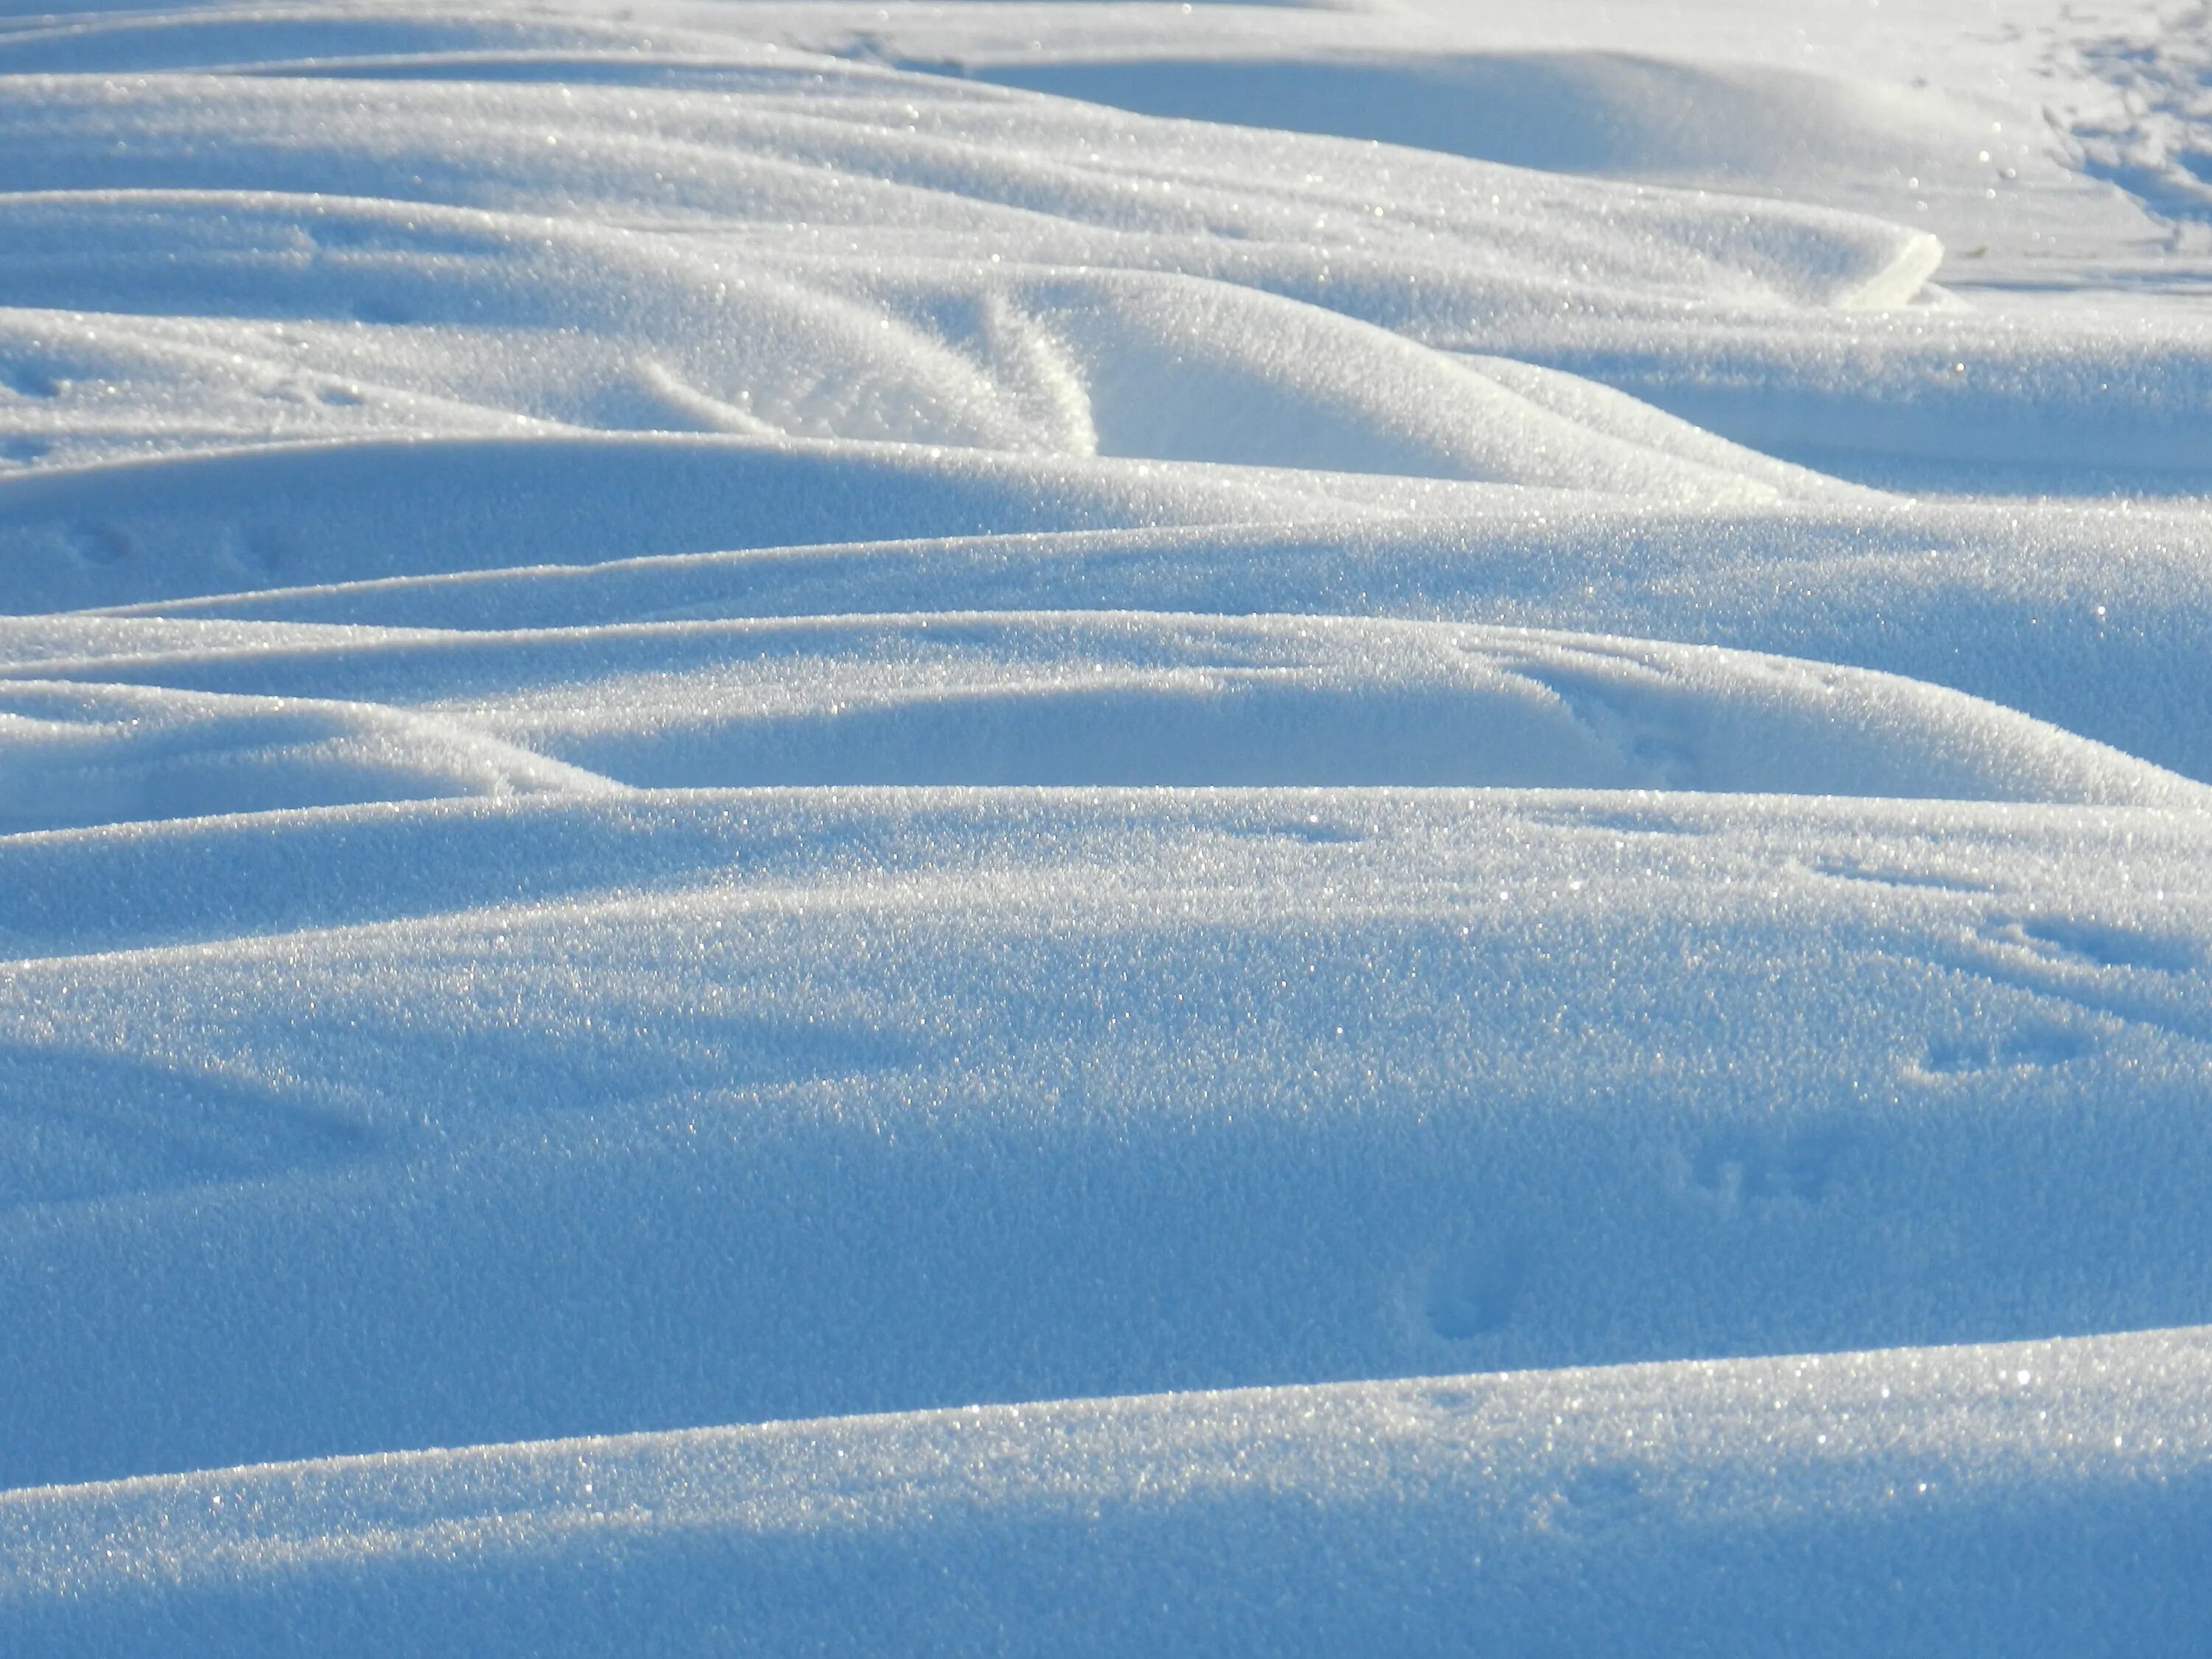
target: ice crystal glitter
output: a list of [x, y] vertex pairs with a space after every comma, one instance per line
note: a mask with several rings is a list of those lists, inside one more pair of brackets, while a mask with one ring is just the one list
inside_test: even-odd
[[2194, 166], [2203, 18], [2033, 3], [1996, 31], [1958, 5], [1393, 7], [329, 3], [0, 17], [0, 1646], [13, 1653], [913, 1651], [2195, 1651], [2212, 1617], [2205, 1580], [2212, 864], [2212, 331]]

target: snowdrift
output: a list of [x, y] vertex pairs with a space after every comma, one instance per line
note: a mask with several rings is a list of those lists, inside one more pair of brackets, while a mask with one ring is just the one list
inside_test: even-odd
[[2206, 1624], [2212, 1044], [2212, 355], [2198, 229], [2201, 19], [2093, 39], [2039, 0], [2000, 39], [1946, 4], [1892, 21], [1807, 4], [1771, 27], [1717, 3], [1622, 15], [1574, 0], [1516, 19], [1174, 5], [223, 3], [0, 13], [0, 1646], [11, 1653], [1164, 1652], [2195, 1652]]

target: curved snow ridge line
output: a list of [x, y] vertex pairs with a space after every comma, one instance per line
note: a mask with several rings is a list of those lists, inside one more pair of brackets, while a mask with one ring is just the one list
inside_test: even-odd
[[494, 8], [453, 12], [387, 4], [353, 7], [341, 18], [326, 7], [233, 8], [72, 20], [50, 27], [14, 27], [0, 36], [0, 75], [109, 75], [132, 73], [476, 82], [550, 82], [700, 94], [806, 94], [817, 100], [894, 91], [902, 100], [1002, 106], [1024, 94], [981, 80], [932, 76], [925, 84], [913, 71], [930, 65], [895, 66], [841, 52], [795, 46], [786, 18], [749, 32], [744, 26], [757, 12], [751, 6], [667, 15], [647, 25], [580, 13], [556, 24], [543, 11], [525, 18]]
[[35, 251], [1, 260], [0, 378], [39, 395], [0, 401], [0, 434], [12, 423], [72, 457], [96, 441], [104, 422], [134, 448], [173, 420], [180, 446], [264, 425], [270, 439], [320, 426], [384, 426], [412, 414], [426, 433], [514, 422], [960, 445], [1023, 453], [1112, 455], [1508, 482], [1699, 501], [1839, 493], [1840, 488], [1555, 371], [1443, 354], [1343, 313], [1207, 276], [909, 259], [775, 260], [675, 238], [484, 210], [239, 192], [112, 191], [0, 200], [0, 241]]
[[1547, 630], [1306, 616], [1237, 618], [1116, 612], [938, 614], [660, 623], [388, 640], [351, 629], [323, 644], [260, 644], [37, 662], [27, 672], [42, 680], [118, 681], [191, 692], [404, 706], [603, 778], [645, 787], [857, 784], [1564, 787], [1916, 797], [2212, 808], [2211, 789], [2011, 710], [1896, 676], [1745, 653]]
[[[633, 70], [645, 87], [673, 66], [696, 66], [702, 76], [726, 72], [735, 83], [707, 82], [726, 90], [777, 88], [871, 90], [890, 82], [909, 99], [918, 95], [915, 75], [864, 58], [793, 45], [787, 15], [775, 17], [765, 29], [750, 27], [761, 7], [655, 5], [617, 17], [585, 7], [562, 16], [545, 8], [522, 14], [497, 5], [366, 4], [352, 0], [344, 5], [213, 3], [182, 9], [49, 14], [9, 24], [0, 36], [0, 69], [8, 73], [103, 75], [154, 72], [442, 75], [467, 78], [471, 70], [526, 71], [542, 65], [599, 70], [607, 79]], [[986, 82], [935, 78], [926, 97], [1003, 103], [1009, 93]]]
[[2195, 1641], [2212, 1464], [2212, 1341], [2198, 1328], [2057, 1341], [1070, 1401], [348, 1458], [0, 1493], [0, 1606], [43, 1652], [102, 1651], [135, 1638], [250, 1652], [312, 1627], [319, 1642], [460, 1652], [489, 1635], [534, 1652], [595, 1652], [644, 1640], [703, 1641], [736, 1623], [763, 1646], [890, 1641], [900, 1651], [969, 1651], [982, 1617], [1003, 1651], [1161, 1652], [1230, 1643], [1281, 1653], [1340, 1653], [1382, 1637], [1397, 1651], [1463, 1651], [1469, 1638], [1651, 1652], [1685, 1643], [1850, 1653], [1950, 1627], [1998, 1647], [2048, 1640], [2181, 1654]]
[[[39, 260], [0, 258], [0, 295], [22, 307], [97, 304], [102, 342], [142, 335], [261, 357], [288, 378], [413, 396], [434, 413], [440, 402], [574, 425], [954, 444], [1016, 451], [1050, 450], [982, 366], [884, 313], [795, 279], [754, 256], [708, 258], [694, 240], [547, 217], [329, 197], [158, 191], [16, 198], [0, 210], [32, 243], [68, 250]], [[72, 393], [98, 410], [117, 390], [59, 339], [25, 368], [60, 390], [52, 412], [72, 413]], [[159, 383], [126, 382], [142, 401]]]
[[1340, 525], [1404, 512], [1433, 493], [1482, 492], [1492, 487], [1255, 469], [1000, 453], [939, 447], [669, 434], [600, 433], [522, 437], [379, 439], [163, 459], [0, 477], [0, 557], [9, 562], [10, 606], [31, 614], [314, 583], [743, 547], [904, 537], [1286, 520]]
[[[121, 601], [118, 611], [482, 630], [635, 621], [994, 608], [1437, 615], [1726, 646], [1893, 672], [1982, 697], [2200, 779], [2212, 778], [2212, 683], [2194, 669], [2212, 641], [2212, 545], [2197, 515], [2150, 507], [1889, 505], [1878, 511], [1785, 510], [1701, 514], [1482, 486], [1428, 485], [1425, 513], [1393, 487], [1357, 501], [1339, 479], [1092, 463], [1093, 501], [1117, 476], [1123, 495], [1109, 512], [1071, 506], [1073, 464], [1047, 464], [1061, 520], [1162, 520], [1164, 527], [1050, 531], [682, 552], [788, 528], [839, 533], [804, 503], [849, 480], [861, 501], [904, 494], [919, 521], [850, 524], [856, 537], [927, 529], [942, 499], [900, 483], [875, 455], [783, 464], [715, 440], [582, 439], [543, 465], [526, 446], [422, 446], [410, 493], [380, 489], [375, 465], [345, 458], [231, 457], [165, 464], [132, 479], [150, 512], [125, 523], [86, 475], [9, 531], [4, 508], [32, 479], [0, 486], [0, 548], [59, 552], [71, 527], [127, 529], [155, 559], [75, 565], [74, 592]], [[349, 580], [338, 573], [420, 562], [450, 544], [483, 561], [483, 568]], [[23, 608], [60, 609], [28, 556], [17, 568]], [[448, 544], [422, 496], [451, 502], [466, 539]], [[969, 477], [977, 458], [957, 453], [908, 464]], [[241, 546], [274, 555], [276, 568], [256, 573], [237, 561]], [[131, 599], [167, 587], [206, 597]], [[656, 496], [656, 514], [629, 512], [638, 496]], [[1330, 497], [1293, 493], [1326, 483]]]
[[[1818, 878], [1895, 901], [2029, 906], [2028, 933], [2002, 938], [2032, 951], [2039, 938], [2105, 938], [2109, 966], [2191, 963], [2193, 948], [2143, 918], [2118, 921], [2080, 876], [2142, 858], [2176, 870], [2204, 855], [2204, 816], [2148, 810], [1820, 796], [1718, 797], [1648, 792], [1249, 789], [845, 788], [513, 793], [303, 810], [283, 815], [151, 821], [12, 836], [0, 842], [0, 956], [9, 960], [157, 949], [285, 933], [320, 932], [587, 898], [613, 883], [659, 891], [712, 884], [736, 866], [832, 907], [865, 902], [863, 872], [885, 903], [902, 872], [1000, 871], [978, 899], [1010, 904], [1018, 872], [1074, 862], [1097, 884], [1113, 870], [1136, 884], [1163, 854], [1328, 864], [1336, 907], [1414, 910], [1437, 890], [1471, 844], [1539, 857], [1533, 866], [1508, 860], [1496, 873], [1508, 892], [1555, 879], [1536, 850], [1559, 843], [1634, 855], [1635, 869], [1688, 870], [1723, 888]], [[1412, 897], [1350, 876], [1385, 865]]]
[[945, 608], [1425, 615], [1707, 644], [1881, 670], [1983, 697], [2198, 779], [2212, 779], [2212, 682], [2196, 670], [2212, 641], [2212, 534], [2185, 508], [1904, 504], [1850, 512], [1797, 508], [1710, 514], [1472, 487], [1440, 487], [1427, 512], [1305, 522], [1032, 533], [652, 556], [284, 588], [119, 607], [117, 612], [492, 630], [678, 619], [879, 613]]
[[[863, 295], [951, 335], [947, 316], [972, 318], [964, 349], [986, 356], [997, 382], [1028, 394], [1032, 424], [1069, 428], [1068, 447], [1101, 454], [1501, 482], [1721, 506], [1735, 501], [1848, 497], [1848, 486], [1721, 439], [1589, 380], [1505, 359], [1443, 353], [1310, 293], [1291, 296], [1220, 277], [1004, 263], [986, 280], [950, 262], [912, 260], [886, 267], [882, 262], [810, 262], [805, 274], [832, 290]], [[1472, 371], [1472, 381], [1439, 372], [1447, 365]]]
[[0, 673], [36, 679], [41, 664], [127, 659], [151, 654], [191, 654], [211, 651], [326, 647], [343, 633], [387, 643], [413, 637], [428, 642], [448, 637], [451, 629], [370, 624], [246, 621], [189, 617], [173, 618], [64, 612], [24, 616], [0, 614]]
[[[2149, 321], [2008, 316], [1934, 310], [1868, 318], [1799, 318], [1780, 329], [1759, 319], [1679, 319], [1666, 331], [1608, 322], [1472, 327], [1456, 343], [1468, 352], [1510, 355], [1606, 386], [1713, 434], [1755, 444], [1764, 452], [1893, 489], [2094, 495], [2129, 487], [2155, 493], [2212, 489], [2212, 459], [2202, 436], [2212, 417], [2212, 326], [2186, 313]], [[1451, 336], [1424, 336], [1427, 344], [1450, 349]]]
[[926, 75], [849, 97], [841, 88], [732, 96], [614, 87], [176, 76], [1, 76], [0, 147], [17, 189], [266, 188], [717, 227], [875, 226], [992, 243], [990, 251], [1018, 255], [1073, 234], [1086, 247], [1132, 236], [1174, 243], [1248, 241], [1485, 267], [1565, 294], [1819, 307], [1885, 296], [1933, 247], [1926, 234], [1834, 210], [1531, 173], [1416, 150], [1382, 151], [1392, 188], [1377, 205], [1377, 147], [1349, 141], [1146, 118], [1040, 95], [947, 101]]
[[606, 793], [621, 787], [607, 779], [489, 736], [460, 721], [356, 702], [287, 696], [241, 696], [71, 681], [13, 678], [0, 684], [0, 835], [114, 823], [453, 796], [526, 793]]
[[721, 33], [684, 28], [670, 17], [643, 25], [580, 14], [560, 20], [544, 13], [520, 15], [495, 6], [432, 7], [294, 5], [245, 6], [214, 3], [195, 9], [50, 16], [10, 25], [0, 37], [0, 67], [6, 72], [101, 74], [185, 70], [207, 73], [342, 71], [357, 60], [398, 67], [422, 62], [427, 73], [452, 58], [590, 55], [590, 59], [619, 64], [670, 56], [676, 61], [725, 64], [783, 81], [795, 75], [836, 74], [864, 85], [888, 70], [768, 43], [752, 44]]
[[[1826, 203], [1908, 222], [1936, 197], [1944, 208], [2017, 174], [1990, 165], [1990, 123], [1942, 95], [1775, 66], [1607, 49], [1486, 50], [1434, 40], [1413, 51], [1353, 47], [1317, 39], [1296, 16], [1190, 51], [1191, 29], [1129, 30], [1129, 49], [1116, 56], [1042, 40], [1036, 50], [960, 54], [962, 76], [1161, 115], [1324, 132], [1547, 170]], [[958, 29], [908, 11], [889, 30], [893, 38]], [[952, 6], [949, 18], [971, 17], [977, 8]]]
[[[428, 467], [438, 489], [495, 498], [468, 506], [469, 542], [483, 568], [348, 580], [336, 571], [390, 561], [359, 520], [384, 525], [409, 549], [436, 544], [436, 522], [374, 487], [374, 468], [332, 464], [322, 515], [309, 462], [255, 476], [263, 460], [236, 457], [162, 471], [161, 515], [137, 522], [153, 548], [206, 550], [199, 598], [128, 600], [131, 588], [182, 587], [128, 568], [99, 573], [117, 613], [467, 629], [957, 609], [1399, 613], [1693, 641], [1880, 670], [1978, 696], [2199, 779], [2212, 778], [2212, 683], [2195, 670], [2212, 644], [2212, 544], [2199, 514], [2154, 507], [1886, 505], [1877, 510], [1788, 509], [1697, 513], [1485, 486], [1431, 484], [1412, 502], [1393, 484], [1357, 502], [1341, 477], [1295, 506], [1284, 475], [1176, 469], [1190, 520], [1217, 513], [1212, 525], [1018, 532], [694, 552], [653, 550], [716, 540], [711, 463], [636, 458], [685, 453], [686, 441], [625, 440], [606, 456], [610, 489], [664, 492], [673, 522], [609, 512], [610, 495], [577, 486], [585, 464], [538, 468], [516, 446], [465, 451], [475, 465], [461, 466], [441, 447]], [[298, 561], [263, 574], [254, 592], [222, 550], [291, 526]], [[228, 508], [180, 500], [179, 478], [228, 478]], [[1132, 489], [1162, 486], [1166, 471], [1097, 463]], [[49, 509], [50, 536], [106, 507], [86, 490], [77, 514]], [[25, 561], [23, 605], [38, 603]]]
[[[0, 1321], [13, 1435], [0, 1445], [0, 1485], [23, 1485], [336, 1453], [1009, 1400], [1966, 1340], [2200, 1322], [2212, 1278], [2203, 1107], [2212, 924], [2201, 814], [1658, 798], [815, 792], [386, 808], [0, 839], [7, 925], [75, 942], [80, 954], [0, 968]], [[149, 924], [198, 934], [174, 948], [82, 954]], [[468, 911], [393, 921], [398, 902]]]

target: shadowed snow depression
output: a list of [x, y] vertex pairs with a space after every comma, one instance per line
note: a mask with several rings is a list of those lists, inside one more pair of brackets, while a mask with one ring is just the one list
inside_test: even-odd
[[162, 9], [0, 0], [0, 1648], [11, 1654], [2199, 1654], [2212, 1618], [2212, 12], [2147, 0], [1197, 3], [780, 0], [212, 0]]

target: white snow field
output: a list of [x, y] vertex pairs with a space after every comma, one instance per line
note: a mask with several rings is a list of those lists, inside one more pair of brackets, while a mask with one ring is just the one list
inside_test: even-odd
[[224, 0], [0, 5], [0, 1654], [2201, 1655], [2212, 1650], [2212, 9], [2182, 0], [1346, 0], [1328, 8], [1115, 0]]

